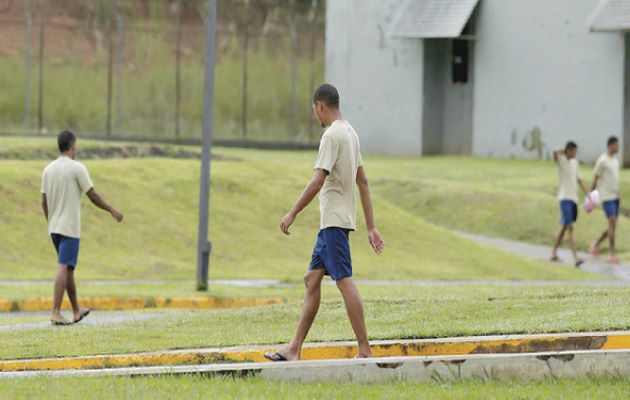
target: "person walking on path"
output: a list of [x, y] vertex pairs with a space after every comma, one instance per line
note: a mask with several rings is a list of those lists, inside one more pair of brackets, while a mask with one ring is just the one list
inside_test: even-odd
[[561, 228], [555, 240], [552, 250], [551, 261], [556, 262], [562, 262], [556, 253], [563, 240], [565, 233], [568, 233], [568, 243], [573, 255], [575, 267], [580, 267], [584, 261], [578, 257], [574, 237], [574, 230], [573, 228], [578, 216], [578, 196], [577, 189], [578, 185], [587, 197], [589, 192], [588, 192], [580, 176], [579, 169], [579, 163], [577, 159], [577, 147], [576, 143], [569, 141], [564, 148], [556, 149], [553, 154], [558, 170], [559, 179], [558, 198], [560, 204], [561, 216], [560, 222]]
[[[80, 321], [89, 314], [90, 310], [80, 308], [78, 303], [74, 275], [78, 260], [81, 225], [81, 197], [84, 192], [94, 205], [109, 212], [117, 222], [121, 222], [124, 215], [108, 204], [95, 190], [87, 169], [82, 163], [74, 160], [76, 152], [76, 139], [73, 133], [69, 131], [62, 131], [58, 137], [58, 147], [61, 155], [43, 170], [41, 190], [43, 211], [48, 223], [48, 231], [50, 235], [58, 256], [58, 266], [54, 286], [54, 299], [51, 319], [52, 325], [69, 325]], [[69, 321], [62, 316], [60, 311], [63, 297], [66, 290], [73, 310], [73, 321]]]
[[598, 257], [597, 247], [608, 237], [610, 248], [608, 262], [614, 264], [621, 264], [616, 254], [616, 230], [618, 217], [620, 209], [619, 171], [620, 165], [617, 155], [619, 148], [619, 142], [617, 137], [613, 136], [607, 140], [607, 151], [598, 158], [594, 170], [594, 178], [592, 190], [598, 189], [604, 212], [608, 221], [607, 227], [595, 242], [589, 247], [588, 252], [594, 257]]
[[329, 84], [324, 84], [317, 88], [313, 96], [313, 112], [323, 128], [327, 128], [321, 139], [313, 177], [291, 210], [282, 218], [280, 229], [284, 234], [289, 235], [289, 229], [298, 215], [314, 198], [319, 192], [321, 220], [319, 233], [315, 244], [309, 269], [304, 278], [306, 292], [301, 315], [293, 341], [276, 352], [264, 353], [265, 358], [271, 361], [299, 360], [303, 344], [320, 306], [321, 290], [321, 283], [325, 275], [330, 275], [335, 282], [343, 297], [349, 320], [358, 342], [358, 357], [372, 357], [365, 324], [363, 307], [358, 289], [352, 277], [352, 267], [349, 243], [349, 233], [356, 229], [356, 187], [358, 186], [368, 232], [368, 239], [374, 251], [378, 254], [384, 249], [384, 242], [375, 225], [368, 183], [361, 156], [358, 136], [349, 122], [343, 119], [339, 107], [339, 95], [337, 89]]

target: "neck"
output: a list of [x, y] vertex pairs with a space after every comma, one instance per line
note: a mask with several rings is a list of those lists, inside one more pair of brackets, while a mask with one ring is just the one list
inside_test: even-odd
[[74, 158], [70, 151], [66, 151], [68, 152], [61, 152], [60, 155], [72, 159]]
[[343, 119], [341, 112], [338, 110], [332, 110], [329, 115], [326, 122], [326, 126], [330, 126], [334, 121]]
[[610, 150], [608, 150], [608, 155], [612, 157], [613, 156], [616, 154]]

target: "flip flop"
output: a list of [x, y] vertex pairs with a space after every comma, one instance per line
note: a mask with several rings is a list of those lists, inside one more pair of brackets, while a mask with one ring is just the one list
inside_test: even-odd
[[558, 256], [554, 256], [550, 258], [550, 261], [553, 262], [558, 263], [562, 263], [562, 261]]
[[584, 264], [584, 260], [579, 260], [575, 262], [575, 267], [578, 268], [582, 265]]
[[90, 311], [90, 309], [86, 309], [82, 310], [79, 318], [75, 320], [74, 321], [75, 324], [79, 322], [85, 318], [85, 317], [89, 315]]
[[274, 362], [284, 362], [288, 361], [285, 356], [284, 356], [278, 352], [276, 352], [269, 354], [270, 353], [265, 353], [264, 356], [267, 360]]
[[67, 326], [72, 325], [72, 322], [69, 321], [64, 319], [65, 320], [60, 321], [56, 321], [51, 319], [51, 324], [54, 326]]

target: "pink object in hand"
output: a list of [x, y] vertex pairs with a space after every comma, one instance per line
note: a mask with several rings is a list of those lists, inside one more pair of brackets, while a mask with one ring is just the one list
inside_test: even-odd
[[586, 196], [584, 204], [584, 208], [587, 213], [590, 213], [595, 207], [599, 205], [600, 201], [599, 194], [598, 190], [594, 190]]

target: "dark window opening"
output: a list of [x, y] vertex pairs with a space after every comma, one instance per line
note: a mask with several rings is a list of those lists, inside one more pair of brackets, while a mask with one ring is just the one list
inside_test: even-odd
[[469, 49], [469, 44], [467, 40], [459, 40], [455, 39], [452, 44], [452, 82], [458, 84], [464, 84], [468, 82]]

